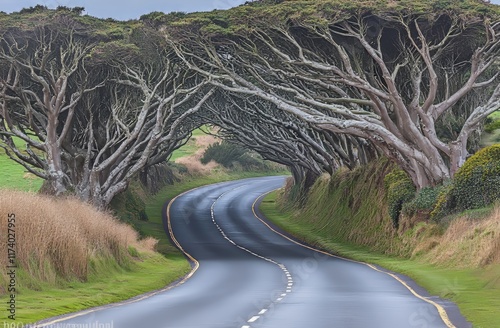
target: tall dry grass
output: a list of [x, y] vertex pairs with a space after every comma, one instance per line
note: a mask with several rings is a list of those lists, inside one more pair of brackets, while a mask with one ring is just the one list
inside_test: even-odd
[[202, 164], [200, 160], [203, 156], [205, 149], [200, 147], [195, 153], [191, 155], [179, 158], [174, 162], [184, 165], [188, 171], [192, 175], [206, 175], [212, 172], [216, 168], [220, 166], [216, 162], [212, 161], [206, 164]]
[[34, 279], [54, 283], [58, 278], [69, 279], [76, 278], [82, 280], [87, 279], [90, 271], [89, 264], [93, 259], [105, 259], [115, 261], [120, 265], [125, 265], [130, 262], [129, 246], [144, 251], [153, 251], [157, 241], [150, 239], [139, 241], [138, 233], [131, 227], [120, 222], [109, 214], [101, 212], [89, 205], [74, 199], [56, 199], [52, 197], [30, 193], [8, 190], [0, 190], [0, 244], [5, 253], [0, 256], [0, 267], [5, 267], [7, 263], [6, 249], [7, 239], [7, 222], [9, 214], [15, 214], [16, 251], [16, 258], [18, 266]]
[[431, 249], [422, 257], [432, 263], [440, 264], [444, 263], [458, 267], [480, 267], [490, 264], [500, 264], [500, 204], [494, 208], [491, 215], [483, 219], [470, 219], [466, 217], [458, 218], [452, 221], [442, 236], [433, 236], [423, 240], [417, 245], [416, 249], [425, 248], [426, 243], [432, 242]]

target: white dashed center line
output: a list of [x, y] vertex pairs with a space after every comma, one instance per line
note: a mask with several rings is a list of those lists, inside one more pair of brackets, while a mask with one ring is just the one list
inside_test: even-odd
[[[281, 294], [281, 296], [273, 302], [278, 302], [282, 301], [287, 294], [292, 292], [293, 281], [291, 275], [285, 265], [282, 264], [274, 260], [260, 255], [255, 253], [248, 249], [236, 243], [228, 237], [221, 227], [217, 222], [215, 218], [215, 213], [214, 209], [217, 202], [219, 200], [225, 195], [230, 192], [242, 187], [244, 187], [240, 186], [224, 193], [219, 196], [213, 203], [211, 207], [211, 215], [212, 221], [224, 238], [232, 244], [237, 247], [255, 256], [264, 260], [272, 263], [278, 266], [284, 273], [287, 278], [287, 284], [286, 293]], [[262, 309], [257, 315], [250, 318], [247, 322], [252, 323], [259, 319], [261, 315], [265, 314], [267, 311], [267, 309]], [[245, 325], [240, 328], [251, 328], [251, 326]]]

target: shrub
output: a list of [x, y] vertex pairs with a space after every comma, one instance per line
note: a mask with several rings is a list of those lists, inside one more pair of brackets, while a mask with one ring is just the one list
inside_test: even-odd
[[449, 214], [453, 211], [454, 205], [453, 200], [451, 196], [451, 191], [453, 190], [453, 186], [452, 182], [447, 184], [443, 185], [440, 189], [436, 199], [436, 202], [433, 209], [430, 214], [430, 218], [434, 221], [438, 221], [445, 216]]
[[203, 156], [200, 161], [204, 164], [206, 164], [212, 160], [222, 165], [227, 168], [232, 168], [234, 162], [236, 162], [246, 153], [246, 149], [240, 146], [226, 141], [221, 141], [223, 142], [218, 142], [211, 145], [206, 149]]
[[434, 208], [437, 202], [443, 186], [438, 186], [436, 187], [427, 187], [422, 189], [418, 191], [414, 199], [404, 204], [402, 210], [405, 215], [412, 216], [419, 212], [424, 211], [430, 213]]
[[388, 204], [389, 214], [392, 221], [394, 227], [397, 228], [399, 227], [399, 217], [404, 203], [409, 201], [414, 198], [415, 192], [415, 187], [409, 177], [405, 172], [400, 169], [396, 168], [386, 175], [384, 179], [384, 184], [387, 191]]
[[484, 148], [468, 159], [462, 167], [456, 173], [454, 179], [454, 185], [450, 193], [452, 205], [456, 205], [456, 210], [463, 210], [482, 207], [490, 205], [496, 200], [500, 198], [500, 144], [497, 144]]

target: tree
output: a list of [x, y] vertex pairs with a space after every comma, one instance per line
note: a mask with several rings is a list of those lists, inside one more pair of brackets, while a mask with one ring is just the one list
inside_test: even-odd
[[[5, 33], [0, 44], [0, 57], [2, 72], [0, 83], [0, 135], [3, 141], [0, 146], [5, 149], [10, 158], [22, 165], [30, 172], [48, 181], [54, 193], [61, 194], [67, 190], [67, 183], [63, 165], [63, 151], [61, 145], [70, 132], [77, 105], [85, 94], [94, 90], [103, 84], [88, 86], [86, 82], [88, 75], [84, 66], [84, 57], [89, 54], [91, 47], [88, 43], [76, 40], [73, 33], [63, 35], [48, 27], [39, 27], [24, 37], [19, 37], [21, 32]], [[15, 142], [16, 137], [26, 144], [26, 153], [20, 151]]]
[[[418, 188], [436, 184], [451, 177], [468, 157], [468, 140], [488, 115], [500, 107], [500, 87], [496, 62], [500, 51], [499, 20], [498, 7], [477, 1], [446, 2], [438, 1], [415, 2], [401, 1], [397, 3], [382, 1], [360, 4], [330, 1], [302, 3], [300, 12], [292, 0], [274, 4], [264, 1], [237, 8], [220, 15], [195, 15], [179, 20], [166, 29], [171, 44], [189, 67], [208, 77], [213, 85], [227, 92], [258, 97], [320, 129], [367, 139], [408, 173]], [[445, 139], [440, 131], [451, 119], [455, 126]]]
[[318, 129], [288, 113], [279, 110], [272, 104], [263, 101], [257, 97], [244, 97], [231, 95], [221, 91], [204, 105], [204, 109], [199, 115], [207, 122], [222, 127], [217, 136], [235, 143], [240, 144], [260, 154], [264, 158], [288, 166], [292, 173], [296, 185], [301, 186], [303, 192], [307, 191], [322, 173], [332, 174], [343, 165], [351, 169], [360, 164], [365, 164], [377, 154], [372, 151], [373, 147], [364, 140], [344, 135], [339, 135], [323, 130]]
[[[161, 44], [163, 38], [152, 30], [141, 30], [130, 36], [130, 41], [107, 37], [103, 32], [83, 23], [78, 13], [63, 12], [56, 14], [32, 29], [5, 28], [0, 44], [0, 145], [10, 158], [22, 165], [31, 172], [47, 181], [45, 188], [48, 192], [59, 195], [69, 192], [102, 208], [108, 205], [114, 196], [127, 188], [129, 181], [143, 169], [167, 159], [171, 152], [183, 143], [197, 123], [192, 117], [212, 93], [206, 89], [202, 97], [196, 92], [207, 83], [199, 76], [194, 76], [180, 63], [176, 63]], [[139, 48], [135, 42], [148, 43]]]

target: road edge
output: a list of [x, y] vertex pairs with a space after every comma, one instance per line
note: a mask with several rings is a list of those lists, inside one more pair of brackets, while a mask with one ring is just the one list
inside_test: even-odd
[[[306, 243], [295, 236], [276, 226], [260, 211], [259, 207], [263, 200], [267, 195], [280, 189], [280, 188], [264, 193], [257, 198], [252, 205], [252, 210], [254, 217], [267, 226], [270, 230], [288, 240], [300, 246], [325, 255], [348, 261], [365, 265], [374, 270], [388, 275], [396, 280], [411, 292], [416, 297], [434, 306], [437, 310], [443, 323], [449, 328], [459, 328], [453, 324], [447, 312], [442, 305], [439, 304], [434, 301], [427, 298], [419, 293], [405, 281], [401, 277], [397, 277], [398, 273], [390, 271], [384, 268], [368, 263], [351, 259], [322, 250], [316, 248], [306, 244]], [[414, 285], [427, 292], [424, 288], [415, 283], [411, 278], [407, 277]], [[285, 233], [278, 231], [278, 229], [284, 231]], [[458, 308], [458, 307], [454, 302], [453, 304]]]

